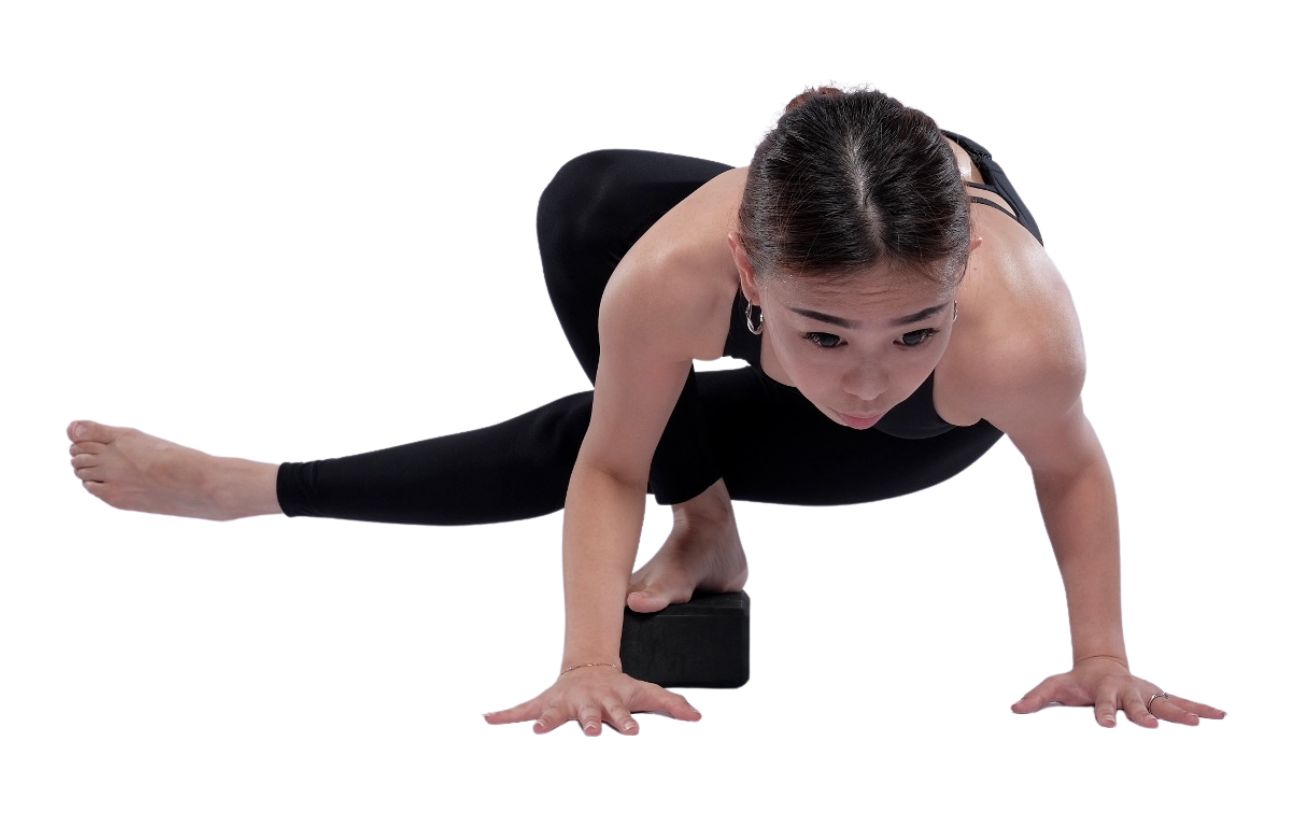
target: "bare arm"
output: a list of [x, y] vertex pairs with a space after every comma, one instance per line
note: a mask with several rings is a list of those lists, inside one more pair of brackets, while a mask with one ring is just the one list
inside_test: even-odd
[[1082, 339], [1072, 308], [1064, 311], [1065, 319], [1012, 338], [1003, 338], [991, 355], [999, 364], [991, 367], [982, 415], [1009, 436], [1031, 468], [1039, 506], [1066, 590], [1074, 658], [1076, 662], [1092, 656], [1107, 656], [1127, 665], [1121, 618], [1119, 529], [1116, 497], [1110, 469], [1100, 442], [1082, 407], [1081, 393], [1086, 375], [1086, 361]]
[[1088, 657], [1109, 656], [1128, 666], [1122, 623], [1120, 581], [1120, 544], [1116, 492], [1107, 460], [1091, 425], [1083, 415], [1081, 406], [1075, 406], [1079, 418], [1067, 426], [1082, 444], [1078, 460], [1070, 470], [1057, 472], [1041, 469], [1034, 471], [1034, 482], [1040, 509], [1065, 587], [1074, 659], [1076, 663]]
[[1050, 702], [1093, 707], [1097, 724], [1108, 727], [1116, 725], [1116, 712], [1122, 709], [1131, 722], [1150, 728], [1162, 719], [1194, 726], [1201, 717], [1223, 718], [1224, 712], [1193, 700], [1163, 694], [1160, 686], [1131, 674], [1124, 642], [1121, 611], [1119, 526], [1115, 490], [1109, 466], [1095, 431], [1084, 413], [1080, 395], [1086, 372], [1082, 341], [1071, 308], [1063, 319], [997, 350], [994, 383], [986, 393], [984, 417], [1007, 434], [1030, 465], [1041, 511], [1066, 590], [1074, 660], [1072, 670], [1046, 678], [1012, 705], [1012, 711], [1023, 715], [1040, 710]]
[[[658, 266], [621, 264], [607, 286], [600, 306], [599, 327], [601, 352], [596, 374], [591, 419], [570, 478], [564, 512], [563, 536], [566, 630], [561, 670], [581, 664], [619, 664], [619, 650], [626, 595], [644, 517], [649, 470], [656, 448], [689, 375], [698, 328], [710, 323], [711, 299], [688, 284], [676, 286]], [[692, 721], [700, 716], [680, 695], [631, 678], [610, 667], [595, 666], [562, 673], [552, 687], [530, 701], [489, 717], [493, 724], [536, 718], [539, 731], [548, 731], [570, 719], [580, 720], [591, 734], [603, 718], [628, 732], [629, 711], [659, 711]]]

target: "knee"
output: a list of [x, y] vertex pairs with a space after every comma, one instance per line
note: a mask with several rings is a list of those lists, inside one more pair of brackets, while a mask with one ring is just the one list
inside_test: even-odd
[[609, 225], [601, 222], [608, 219], [610, 197], [617, 194], [619, 187], [617, 176], [627, 151], [619, 149], [599, 149], [581, 154], [564, 163], [544, 189], [539, 200], [536, 223], [539, 243], [543, 254], [571, 252], [601, 238], [608, 238]]

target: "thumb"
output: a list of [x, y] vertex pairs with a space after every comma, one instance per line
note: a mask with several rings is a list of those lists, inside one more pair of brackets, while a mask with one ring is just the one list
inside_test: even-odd
[[1052, 687], [1041, 686], [1032, 690], [1011, 706], [1011, 710], [1018, 714], [1026, 714], [1040, 711], [1052, 698]]

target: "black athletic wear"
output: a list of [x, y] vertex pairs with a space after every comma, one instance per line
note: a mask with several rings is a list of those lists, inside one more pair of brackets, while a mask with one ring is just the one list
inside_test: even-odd
[[[933, 375], [870, 429], [850, 429], [826, 417], [795, 389], [771, 379], [759, 367], [759, 339], [745, 328], [744, 299], [738, 289], [723, 354], [751, 363], [742, 369], [689, 373], [653, 458], [648, 488], [660, 505], [685, 502], [722, 478], [732, 499], [806, 505], [848, 504], [890, 498], [932, 486], [964, 470], [996, 443], [1003, 433], [983, 419], [971, 426], [948, 425], [933, 409]], [[547, 514], [562, 509], [570, 475], [591, 416], [592, 390], [568, 395], [495, 425], [347, 457], [280, 465], [276, 492], [284, 514], [431, 525], [486, 524]], [[698, 187], [732, 166], [697, 158], [643, 150], [605, 148], [566, 161], [541, 195], [537, 217], [539, 246], [548, 292], [569, 343], [593, 384], [599, 351], [597, 317], [604, 287], [621, 258], [649, 227]], [[963, 135], [943, 131], [967, 150], [988, 184], [967, 183], [997, 193], [1017, 210], [1011, 215], [1041, 242], [1039, 227], [988, 150]], [[990, 200], [974, 195], [972, 199], [1007, 211]]]

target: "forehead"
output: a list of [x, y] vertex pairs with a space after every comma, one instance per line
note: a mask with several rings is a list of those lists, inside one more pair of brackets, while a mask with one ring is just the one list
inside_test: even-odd
[[871, 321], [883, 321], [926, 308], [946, 300], [949, 293], [942, 284], [928, 280], [918, 275], [885, 271], [871, 271], [835, 279], [827, 279], [787, 274], [770, 276], [764, 293], [786, 306], [817, 310], [843, 317]]

